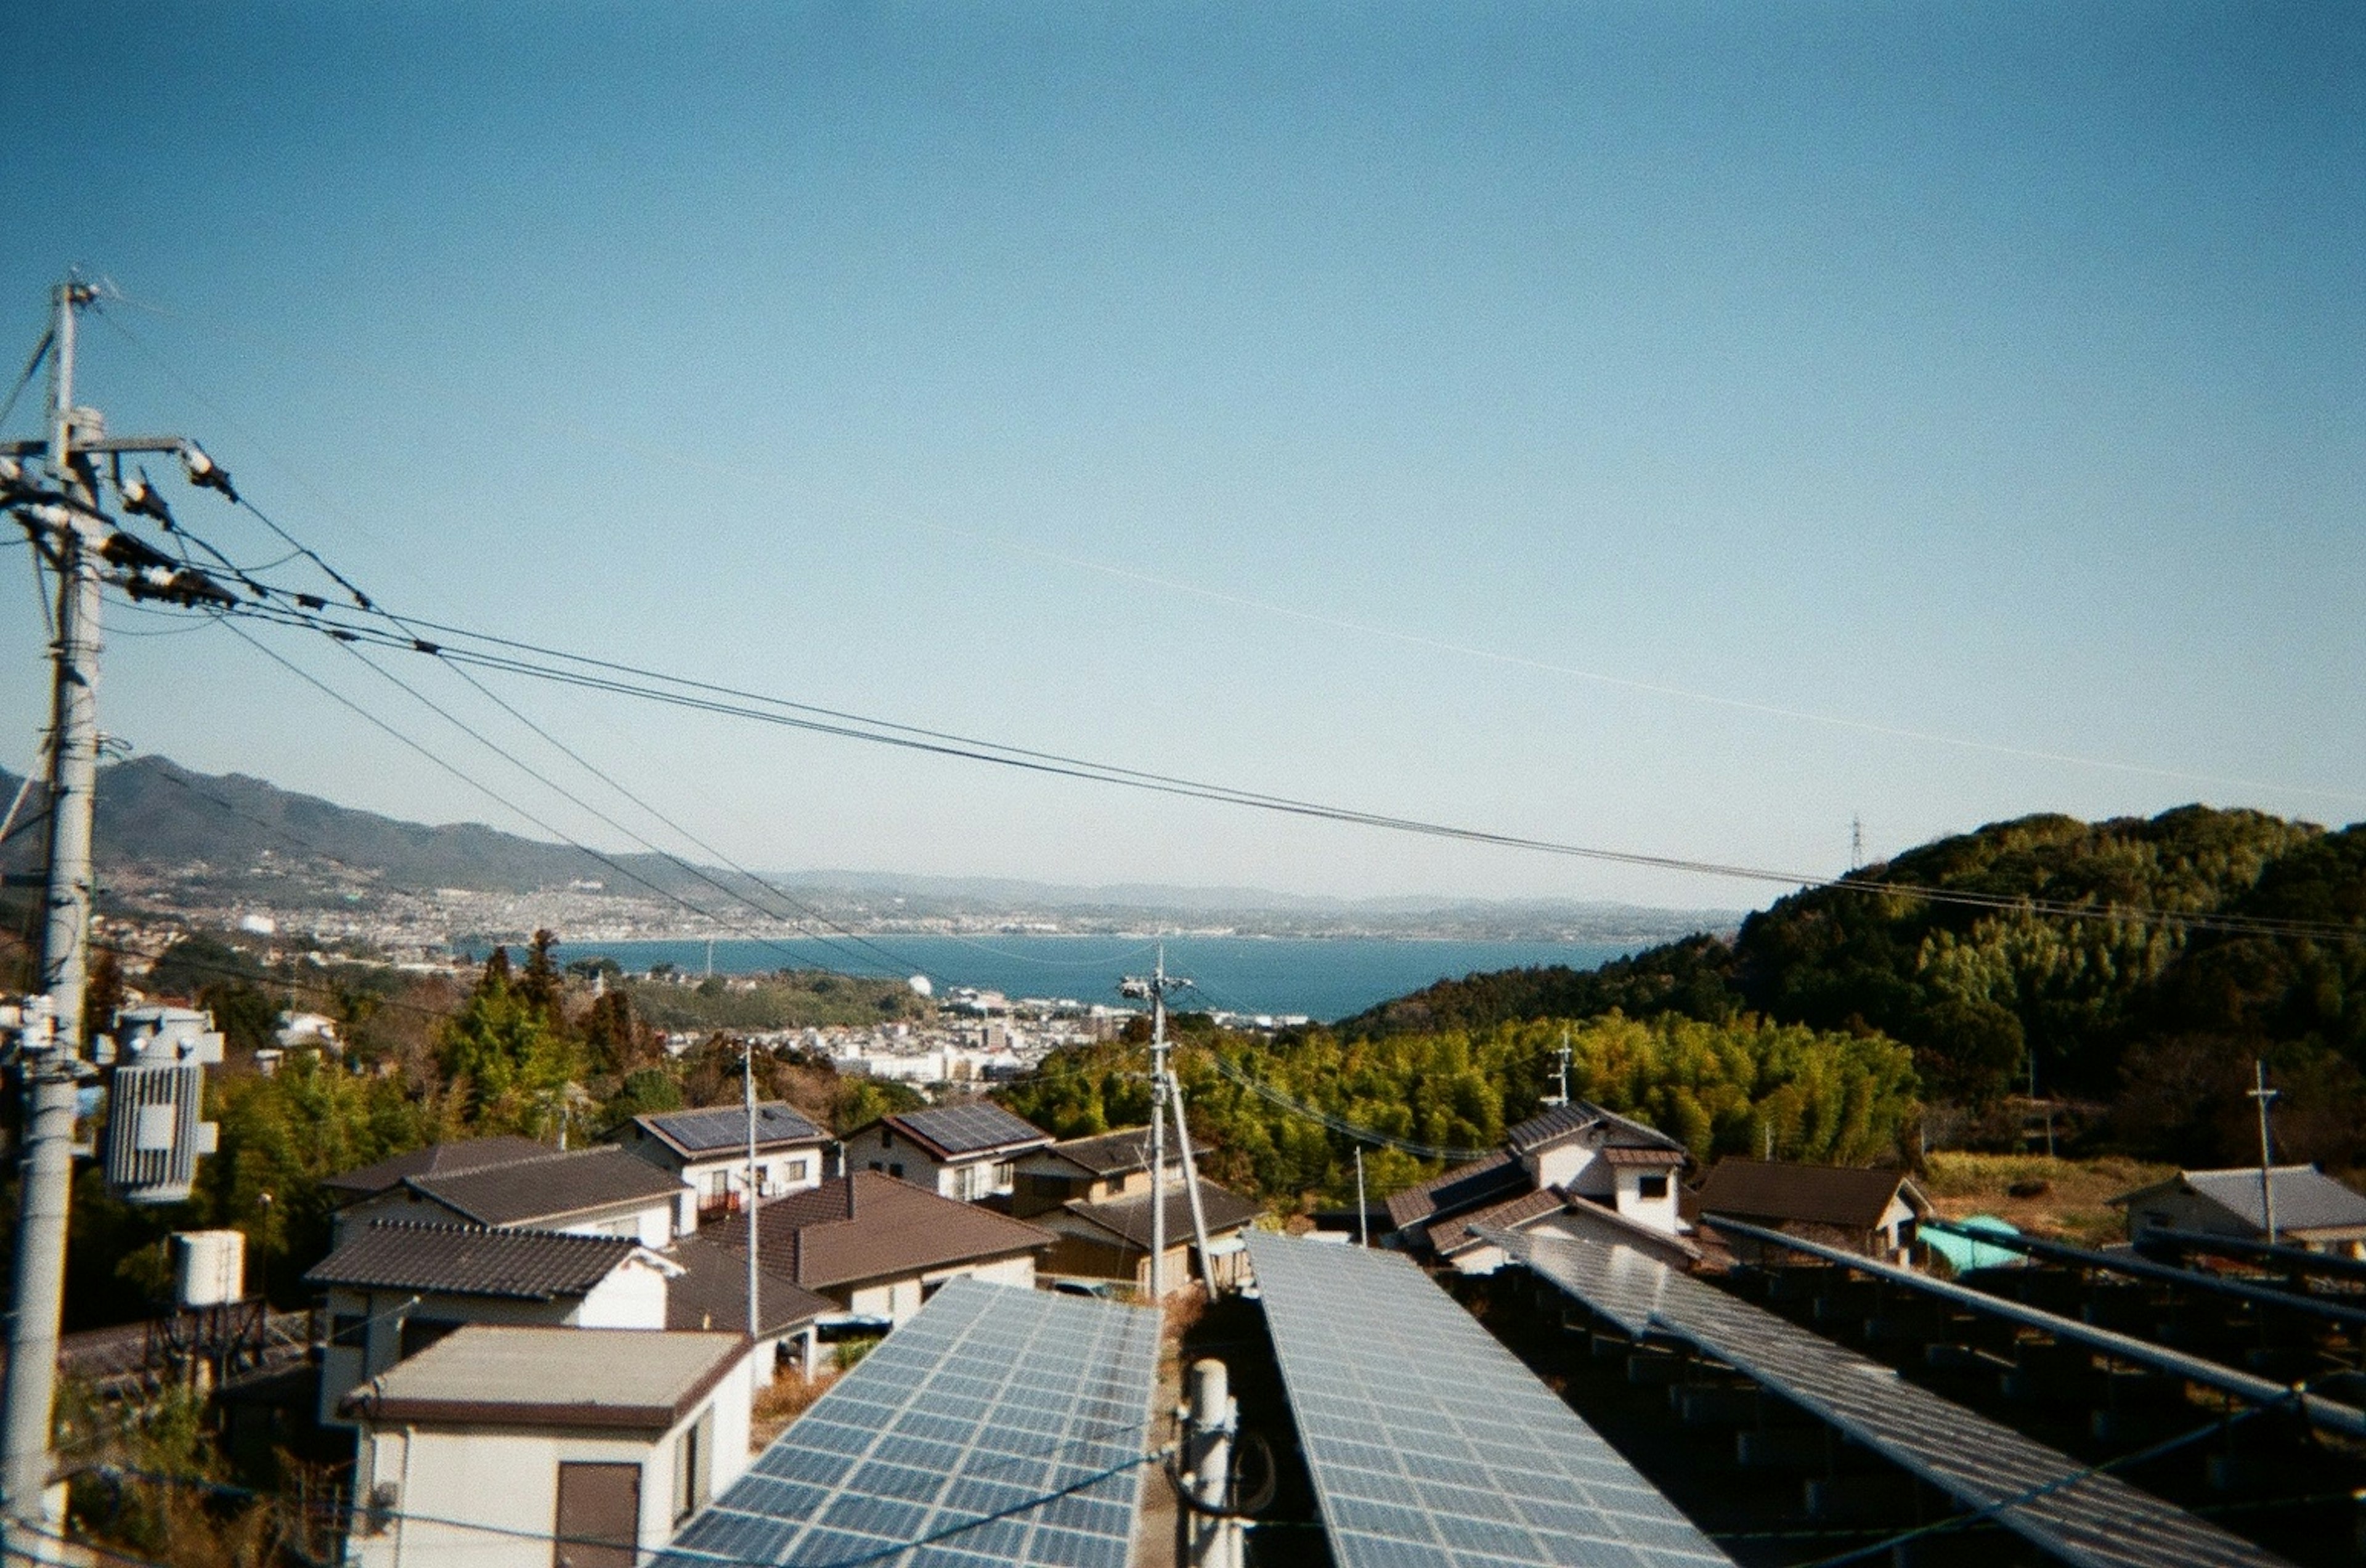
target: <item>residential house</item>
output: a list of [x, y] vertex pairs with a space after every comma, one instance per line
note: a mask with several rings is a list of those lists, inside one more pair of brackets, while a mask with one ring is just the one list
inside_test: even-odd
[[[454, 1169], [439, 1149], [423, 1150], [332, 1179], [332, 1187], [355, 1195], [338, 1212], [338, 1241], [381, 1219], [623, 1236], [659, 1250], [696, 1227], [694, 1194], [673, 1176], [614, 1145], [560, 1152], [521, 1139], [502, 1141], [501, 1151], [462, 1146], [462, 1162]], [[428, 1168], [384, 1179], [389, 1168], [423, 1156]], [[533, 1152], [519, 1156], [517, 1145]]]
[[[1145, 1125], [1049, 1144], [1014, 1159], [1010, 1213], [1023, 1219], [1055, 1210], [1072, 1201], [1102, 1202], [1147, 1191], [1151, 1189], [1151, 1130]], [[1170, 1141], [1165, 1162], [1170, 1185], [1180, 1181], [1184, 1167], [1179, 1149]], [[1206, 1145], [1194, 1141], [1195, 1160], [1211, 1152]]]
[[[1929, 1200], [1904, 1172], [1895, 1169], [1845, 1168], [1728, 1157], [1718, 1162], [1698, 1186], [1698, 1210], [1709, 1224], [1721, 1215], [1901, 1265], [1911, 1262], [1920, 1224], [1934, 1213]], [[1737, 1260], [1781, 1262], [1797, 1257], [1741, 1236], [1722, 1237]]]
[[918, 1185], [963, 1202], [1013, 1192], [1016, 1160], [1053, 1142], [1049, 1134], [997, 1105], [981, 1099], [889, 1114], [851, 1134], [844, 1141], [844, 1165], [847, 1171], [868, 1170]]
[[[745, 1331], [749, 1322], [749, 1279], [745, 1246], [727, 1247], [711, 1229], [678, 1242], [665, 1257], [679, 1271], [668, 1280], [664, 1327], [680, 1331]], [[817, 1368], [817, 1324], [839, 1312], [837, 1303], [798, 1285], [764, 1250], [759, 1234], [755, 1379], [759, 1386], [770, 1382], [783, 1362], [792, 1362], [808, 1376]], [[737, 1228], [744, 1238], [744, 1222]]]
[[1674, 1268], [1686, 1269], [1701, 1260], [1701, 1249], [1686, 1237], [1668, 1232], [1607, 1205], [1554, 1188], [1527, 1190], [1477, 1210], [1435, 1221], [1424, 1229], [1426, 1254], [1465, 1274], [1491, 1274], [1507, 1260], [1493, 1233], [1549, 1233], [1631, 1248]]
[[[1502, 1252], [1457, 1222], [1493, 1210], [1485, 1224], [1516, 1230], [1549, 1220], [1554, 1229], [1590, 1228], [1579, 1205], [1618, 1216], [1628, 1224], [1609, 1227], [1621, 1237], [1645, 1231], [1665, 1238], [1682, 1238], [1685, 1229], [1677, 1212], [1676, 1178], [1690, 1158], [1684, 1145], [1652, 1127], [1580, 1100], [1549, 1108], [1507, 1130], [1504, 1147], [1389, 1196], [1390, 1245], [1429, 1258], [1448, 1259], [1467, 1272], [1487, 1272], [1503, 1262]], [[1682, 1258], [1694, 1255], [1688, 1245], [1658, 1250]]]
[[[670, 1173], [694, 1192], [699, 1223], [739, 1212], [750, 1158], [749, 1113], [744, 1105], [639, 1115], [603, 1137]], [[824, 1178], [829, 1134], [783, 1101], [763, 1101], [754, 1108], [754, 1158], [759, 1198], [815, 1187]]]
[[[1079, 1197], [1031, 1217], [1058, 1237], [1041, 1268], [1054, 1278], [1121, 1282], [1146, 1293], [1149, 1290], [1153, 1236], [1154, 1196], [1145, 1172], [1139, 1189], [1100, 1201]], [[1243, 1271], [1243, 1233], [1262, 1211], [1256, 1202], [1202, 1179], [1198, 1185], [1201, 1213], [1209, 1235], [1208, 1263], [1220, 1287], [1238, 1282]], [[1172, 1291], [1201, 1274], [1189, 1194], [1178, 1179], [1164, 1194], [1165, 1240], [1164, 1283]]]
[[[894, 1325], [908, 1318], [948, 1280], [966, 1275], [1025, 1288], [1034, 1285], [1039, 1255], [1055, 1240], [1046, 1230], [976, 1204], [960, 1202], [886, 1174], [859, 1170], [810, 1190], [767, 1201], [757, 1210], [760, 1258], [804, 1289], [828, 1298], [845, 1314]], [[715, 1226], [711, 1238], [744, 1257], [743, 1226]]]
[[346, 1393], [471, 1323], [656, 1330], [668, 1326], [668, 1279], [681, 1268], [631, 1238], [381, 1219], [347, 1232], [347, 1238], [307, 1274], [305, 1282], [322, 1293], [328, 1332], [320, 1371], [319, 1415], [323, 1426], [338, 1424], [337, 1411]]
[[2267, 1239], [2267, 1189], [2273, 1188], [2276, 1240], [2282, 1244], [2355, 1258], [2366, 1256], [2366, 1197], [2311, 1165], [2272, 1167], [2266, 1182], [2259, 1167], [2180, 1172], [2169, 1179], [2110, 1199], [2110, 1204], [2125, 1210], [2128, 1235], [2138, 1240], [2146, 1229], [2168, 1228], [2259, 1241]]
[[632, 1568], [663, 1547], [680, 1524], [749, 1466], [751, 1348], [739, 1334], [471, 1325], [355, 1390], [343, 1407], [361, 1431], [355, 1481], [355, 1523], [348, 1560], [357, 1568], [460, 1562], [480, 1568]]
[[1582, 1100], [1550, 1107], [1507, 1130], [1505, 1146], [1527, 1173], [1531, 1188], [1558, 1190], [1589, 1200], [1668, 1235], [1682, 1234], [1676, 1193], [1677, 1178], [1691, 1158], [1684, 1144], [1646, 1124]]

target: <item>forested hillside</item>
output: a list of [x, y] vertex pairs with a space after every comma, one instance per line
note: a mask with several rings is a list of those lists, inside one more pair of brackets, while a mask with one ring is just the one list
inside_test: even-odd
[[[2059, 816], [2034, 816], [1934, 842], [1851, 875], [1849, 886], [1803, 891], [1748, 919], [1732, 945], [1700, 938], [1649, 951], [1594, 974], [1537, 969], [1444, 983], [1341, 1023], [1342, 1036], [1380, 1036], [1558, 1017], [1673, 1015], [1717, 1021], [1747, 1014], [1818, 1029], [1876, 1030], [1909, 1045], [1926, 1097], [1980, 1106], [2025, 1083], [2033, 1063], [2039, 1089], [2109, 1107], [2097, 1135], [2138, 1151], [2185, 1161], [2236, 1158], [2255, 1148], [2244, 1088], [2256, 1055], [2283, 1088], [2277, 1124], [2285, 1153], [2346, 1165], [2366, 1147], [2366, 824], [2332, 832], [2257, 813], [2188, 807], [2151, 818], [2088, 823]], [[1892, 884], [2115, 911], [2112, 919], [2070, 919], [2018, 908], [1977, 908], [1874, 889]], [[2197, 931], [2179, 918], [2201, 915], [2345, 927], [2302, 935]]]
[[[1697, 1157], [1772, 1148], [1785, 1157], [1853, 1164], [1896, 1156], [1915, 1105], [1912, 1066], [1904, 1047], [1871, 1032], [1818, 1031], [1741, 1017], [1713, 1024], [1666, 1013], [1647, 1021], [1604, 1015], [1567, 1028], [1554, 1021], [1500, 1022], [1480, 1030], [1354, 1037], [1315, 1029], [1272, 1041], [1218, 1032], [1198, 1019], [1179, 1019], [1176, 1061], [1195, 1133], [1218, 1145], [1210, 1175], [1270, 1199], [1346, 1201], [1354, 1193], [1353, 1145], [1312, 1118], [1246, 1088], [1243, 1078], [1321, 1114], [1430, 1149], [1483, 1150], [1500, 1144], [1507, 1125], [1537, 1111], [1565, 1038], [1572, 1053], [1571, 1092], [1644, 1119], [1684, 1140]], [[1012, 1110], [1066, 1137], [1147, 1121], [1141, 1045], [1123, 1042], [1054, 1054], [1041, 1073], [999, 1096]], [[1438, 1163], [1393, 1147], [1367, 1151], [1366, 1179], [1376, 1197], [1437, 1169]]]

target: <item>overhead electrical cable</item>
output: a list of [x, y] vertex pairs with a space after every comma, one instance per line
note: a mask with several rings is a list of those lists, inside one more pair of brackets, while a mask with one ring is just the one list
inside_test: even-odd
[[[277, 664], [417, 754], [504, 808], [661, 897], [704, 919], [731, 928], [712, 913], [611, 856], [580, 841], [553, 824], [507, 798], [464, 770], [238, 626], [225, 622], [229, 630]], [[796, 962], [797, 955], [773, 940], [742, 931], [742, 934]], [[380, 670], [380, 674], [400, 685], [400, 680]]]
[[645, 700], [811, 732], [1179, 797], [1257, 808], [1290, 816], [1566, 857], [1879, 897], [1902, 897], [2012, 914], [2119, 923], [2157, 923], [2229, 934], [2339, 939], [2356, 936], [2356, 928], [2332, 921], [2299, 920], [2012, 896], [1887, 880], [1869, 871], [1837, 877], [1613, 849], [1452, 825], [1280, 795], [973, 738], [698, 681], [422, 620], [411, 623], [452, 641], [422, 642], [336, 617], [317, 599], [274, 589], [272, 601], [206, 611], [225, 617], [259, 618], [315, 630], [341, 641], [357, 641]]

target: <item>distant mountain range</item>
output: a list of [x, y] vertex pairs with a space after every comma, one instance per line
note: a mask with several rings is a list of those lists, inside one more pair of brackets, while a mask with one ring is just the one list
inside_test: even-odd
[[[429, 826], [343, 807], [243, 774], [206, 775], [149, 755], [102, 768], [97, 797], [96, 853], [102, 872], [244, 880], [258, 863], [307, 872], [313, 880], [390, 893], [448, 889], [515, 896], [594, 881], [625, 895], [714, 894], [708, 876], [751, 890], [738, 874], [705, 867], [702, 876], [650, 853], [600, 856], [473, 823]], [[1696, 931], [1733, 929], [1740, 913], [1546, 900], [1496, 901], [1414, 897], [1346, 899], [1252, 888], [1136, 884], [1083, 886], [1001, 878], [937, 876], [851, 871], [765, 874], [772, 885], [878, 919], [908, 920], [984, 916], [1068, 916], [1111, 921], [1156, 918], [1190, 923], [1246, 923], [1276, 929], [1570, 934], [1579, 940], [1658, 940]], [[0, 854], [0, 866], [18, 876], [40, 865], [45, 790], [30, 789]], [[23, 782], [0, 769], [0, 807]]]

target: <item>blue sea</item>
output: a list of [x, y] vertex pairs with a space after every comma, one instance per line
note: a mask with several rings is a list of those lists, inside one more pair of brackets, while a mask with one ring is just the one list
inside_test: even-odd
[[[1436, 941], [1371, 938], [1266, 938], [1189, 935], [1164, 939], [1168, 971], [1193, 979], [1207, 1008], [1253, 1014], [1303, 1014], [1327, 1022], [1448, 978], [1510, 968], [1558, 964], [1586, 970], [1634, 951], [1633, 947], [1542, 942]], [[998, 990], [1009, 996], [1114, 1003], [1121, 977], [1150, 972], [1155, 943], [1142, 938], [1000, 933], [977, 936], [895, 933], [866, 936], [861, 945], [839, 937], [830, 942], [716, 940], [711, 951], [717, 974], [767, 973], [783, 967], [817, 967], [869, 976], [925, 974], [940, 994], [956, 986]], [[605, 954], [628, 970], [642, 971], [661, 961], [695, 974], [706, 968], [709, 948], [704, 941], [565, 942], [558, 954], [563, 963]]]

